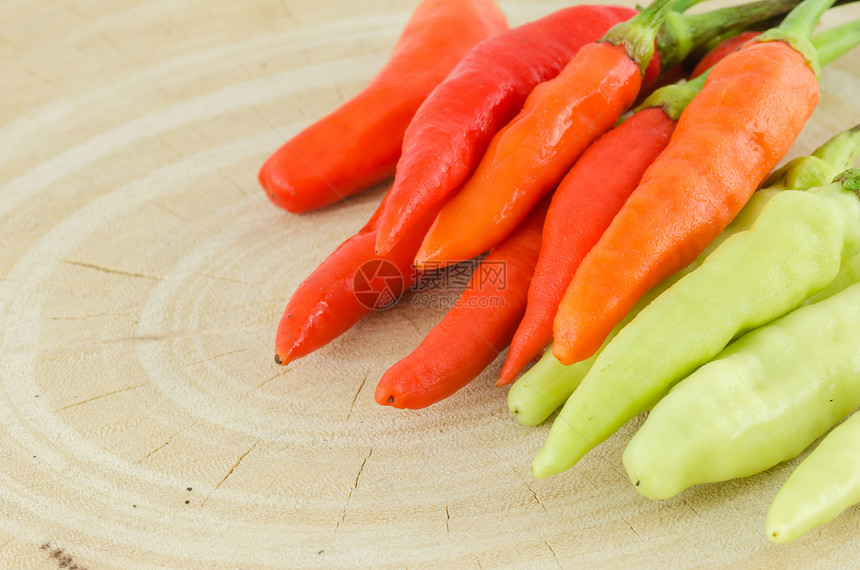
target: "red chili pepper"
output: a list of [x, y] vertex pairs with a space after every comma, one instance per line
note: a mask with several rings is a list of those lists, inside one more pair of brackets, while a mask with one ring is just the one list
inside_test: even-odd
[[262, 166], [257, 178], [273, 203], [292, 212], [304, 212], [333, 203], [390, 177], [394, 172], [406, 128], [418, 108], [434, 87], [440, 83], [468, 51], [479, 42], [508, 28], [504, 15], [492, 0], [423, 0], [415, 10], [400, 37], [388, 62], [365, 89], [331, 114], [311, 125], [279, 148]]
[[[528, 288], [540, 248], [541, 229], [549, 202], [545, 198], [512, 234], [488, 255], [476, 269], [466, 290], [456, 304], [430, 332], [414, 351], [391, 367], [381, 378], [375, 392], [375, 398], [378, 403], [399, 408], [423, 408], [448, 397], [477, 377], [498, 355], [508, 344], [525, 309]], [[496, 270], [504, 269], [504, 279], [499, 279]]]
[[718, 62], [731, 53], [736, 51], [749, 41], [759, 36], [763, 32], [755, 31], [747, 31], [731, 37], [725, 40], [712, 50], [703, 58], [699, 62], [694, 69], [690, 76], [692, 78], [698, 77]]
[[[406, 131], [388, 204], [382, 214], [376, 249], [385, 253], [423, 213], [441, 203], [464, 183], [476, 168], [492, 137], [520, 111], [526, 98], [536, 85], [556, 76], [582, 46], [599, 39], [614, 25], [635, 16], [636, 11], [626, 6], [579, 5], [559, 10], [543, 18], [512, 29], [484, 41], [471, 50], [421, 106]], [[659, 71], [659, 61], [654, 57], [646, 73], [645, 83], [652, 83]]]
[[641, 182], [601, 238], [580, 265], [563, 298], [554, 321], [553, 354], [564, 364], [585, 360], [597, 350], [612, 329], [646, 291], [692, 261], [732, 219], [796, 139], [818, 102], [817, 57], [808, 38], [819, 16], [834, 0], [807, 0], [794, 9], [779, 28], [766, 33], [725, 58], [712, 68], [704, 87], [682, 114], [668, 147], [644, 174]]
[[385, 204], [384, 200], [368, 222], [359, 232], [345, 241], [300, 284], [289, 300], [277, 330], [275, 360], [278, 364], [285, 365], [324, 346], [351, 328], [360, 318], [393, 301], [412, 285], [415, 275], [412, 265], [414, 255], [436, 212], [431, 210], [424, 220], [419, 221], [388, 254], [380, 256], [375, 253], [376, 231], [380, 213]]

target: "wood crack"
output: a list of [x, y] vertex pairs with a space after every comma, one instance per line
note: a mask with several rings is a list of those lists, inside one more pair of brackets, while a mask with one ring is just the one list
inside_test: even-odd
[[641, 540], [642, 536], [639, 533], [627, 519], [622, 515], [620, 515], [620, 517]]
[[[179, 340], [214, 334], [231, 333], [254, 328], [258, 325], [247, 325], [249, 326], [217, 327], [205, 329], [197, 329], [193, 331], [168, 332], [146, 335], [137, 335], [122, 337], [84, 341], [78, 342], [60, 343], [52, 345], [54, 350], [78, 349], [88, 347], [117, 344], [161, 341], [172, 340]], [[2, 353], [11, 354], [45, 349], [43, 345], [32, 344], [4, 347]]]
[[345, 421], [348, 422], [352, 412], [354, 408], [358, 397], [361, 391], [365, 384], [367, 377], [366, 373], [359, 386], [353, 398], [348, 412]]
[[131, 386], [126, 387], [89, 398], [85, 400], [77, 402], [58, 408], [53, 411], [57, 412], [62, 411], [70, 408], [86, 404], [99, 399], [116, 394], [136, 389], [150, 384], [147, 382]]
[[345, 521], [348, 506], [353, 492], [357, 489], [361, 475], [368, 460], [372, 454], [373, 450], [371, 447], [368, 453], [360, 465], [353, 484], [348, 493], [342, 512], [340, 520], [336, 521], [335, 530], [335, 536], [341, 523]]
[[233, 474], [235, 470], [241, 463], [261, 441], [257, 440], [251, 447], [240, 456], [227, 473], [223, 478], [207, 495], [203, 500], [201, 504], [201, 507], [205, 505], [205, 504], [214, 492]]
[[265, 385], [274, 380], [289, 373], [292, 370], [286, 369], [288, 370], [283, 370], [272, 376], [264, 380], [257, 386], [247, 391], [242, 397], [245, 398], [255, 391], [262, 389]]
[[47, 320], [56, 321], [75, 321], [86, 320], [96, 318], [107, 317], [136, 316], [131, 313], [98, 313], [96, 314], [92, 314], [77, 316], [56, 316], [48, 317]]
[[539, 504], [546, 514], [548, 514], [548, 512], [545, 506], [540, 499], [534, 490], [526, 483], [524, 483], [525, 486], [531, 493], [536, 502]]
[[199, 276], [215, 280], [222, 281], [244, 285], [249, 286], [254, 284], [252, 283], [224, 276], [208, 273], [197, 273]]
[[547, 547], [553, 556], [554, 559], [559, 568], [563, 568], [554, 550], [545, 539], [544, 543]]
[[682, 498], [682, 502], [688, 506], [695, 514], [697, 517], [700, 516], [700, 515], [692, 505], [688, 502], [686, 498]]
[[105, 273], [129, 277], [160, 281], [164, 279], [163, 277], [151, 275], [130, 271], [106, 267], [96, 264], [89, 263], [64, 259], [57, 259], [57, 261], [71, 265], [90, 269]]
[[190, 429], [196, 425], [200, 420], [200, 418], [196, 418], [192, 423], [185, 427], [177, 431], [168, 437], [166, 441], [140, 459], [136, 461], [137, 464], [141, 463], [172, 442], [175, 437], [184, 432]]
[[241, 348], [224, 353], [213, 356], [197, 361], [187, 364], [186, 367], [190, 367], [207, 362], [220, 358], [234, 354], [245, 352], [252, 350], [251, 348]]
[[596, 490], [600, 491], [600, 489], [597, 484], [595, 484], [581, 468], [577, 467], [577, 470], [583, 478], [591, 484]]

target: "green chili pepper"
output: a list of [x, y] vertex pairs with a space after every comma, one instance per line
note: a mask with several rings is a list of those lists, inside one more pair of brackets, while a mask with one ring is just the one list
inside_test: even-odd
[[813, 528], [829, 522], [849, 507], [860, 502], [860, 412], [854, 414], [828, 434], [816, 448], [800, 464], [791, 475], [774, 499], [768, 512], [766, 523], [766, 534], [775, 542], [789, 542]]
[[837, 422], [860, 405], [860, 282], [826, 299], [798, 309], [741, 337], [718, 356], [682, 381], [658, 403], [625, 449], [623, 461], [629, 477], [642, 495], [657, 499], [668, 498], [693, 485], [752, 475], [796, 456]]
[[508, 408], [520, 424], [533, 426], [542, 423], [568, 399], [586, 375], [605, 346], [647, 305], [682, 277], [700, 265], [715, 248], [731, 235], [749, 229], [766, 203], [782, 190], [804, 190], [825, 184], [833, 179], [835, 175], [854, 164], [860, 152], [860, 125], [837, 135], [816, 150], [812, 155], [795, 159], [773, 173], [764, 184], [765, 188], [756, 192], [732, 222], [727, 227], [691, 265], [659, 285], [641, 299], [630, 313], [614, 329], [598, 352], [588, 359], [568, 366], [561, 364], [552, 354], [551, 346], [544, 352], [539, 361], [513, 384], [508, 394]]
[[835, 279], [819, 292], [809, 297], [800, 305], [803, 306], [816, 303], [833, 295], [856, 283], [860, 282], [860, 252], [843, 261], [839, 273]]
[[629, 420], [654, 405], [673, 384], [718, 354], [732, 339], [797, 307], [806, 298], [822, 289], [837, 276], [842, 260], [860, 251], [860, 201], [853, 191], [845, 190], [841, 181], [803, 192], [780, 192], [765, 205], [752, 228], [728, 238], [707, 257], [700, 267], [686, 275], [642, 310], [604, 349], [585, 378], [566, 403], [532, 465], [533, 474], [540, 478], [564, 471]]

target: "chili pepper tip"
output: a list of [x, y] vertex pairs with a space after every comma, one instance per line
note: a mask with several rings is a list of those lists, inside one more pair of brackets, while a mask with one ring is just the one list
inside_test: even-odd
[[[523, 369], [522, 367], [518, 368], [515, 365], [503, 366], [498, 378], [495, 383], [495, 386], [501, 387], [512, 383]], [[507, 359], [504, 363], [507, 364]]]
[[390, 388], [385, 381], [386, 379], [384, 375], [378, 384], [374, 394], [374, 398], [377, 403], [381, 405], [389, 405], [393, 404], [394, 398]]
[[377, 256], [386, 255], [390, 253], [395, 243], [402, 237], [401, 235], [391, 236], [385, 234], [381, 232], [377, 232], [377, 239], [375, 245], [375, 251]]

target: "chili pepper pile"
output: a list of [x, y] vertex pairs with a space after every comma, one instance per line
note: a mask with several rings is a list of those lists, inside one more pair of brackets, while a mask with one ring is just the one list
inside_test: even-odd
[[[633, 486], [646, 497], [666, 498], [691, 485], [750, 475], [794, 457], [860, 405], [860, 170], [850, 170], [860, 154], [860, 126], [839, 134], [813, 154], [774, 171], [808, 121], [819, 100], [819, 69], [860, 43], [860, 21], [812, 36], [818, 20], [835, 0], [769, 0], [692, 15], [682, 13], [697, 1], [657, 0], [640, 12], [623, 6], [577, 5], [511, 29], [491, 0], [421, 0], [387, 63], [364, 91], [278, 148], [260, 169], [259, 180], [273, 203], [295, 214], [328, 205], [393, 176], [393, 183], [369, 222], [325, 259], [291, 295], [276, 333], [275, 361], [283, 366], [327, 345], [368, 313], [393, 303], [427, 270], [481, 258], [461, 298], [415, 350], [382, 374], [374, 395], [379, 405], [420, 409], [448, 397], [482, 374], [510, 344], [496, 385], [516, 381], [507, 393], [508, 407], [520, 423], [537, 426], [562, 407], [531, 467], [536, 478], [561, 473], [641, 411], [654, 408], [623, 454]], [[775, 499], [767, 520], [768, 537], [789, 541], [860, 500], [860, 460], [848, 447], [860, 439], [860, 419], [853, 418], [834, 430], [798, 469]], [[481, 279], [492, 266], [504, 266], [504, 281]]]

